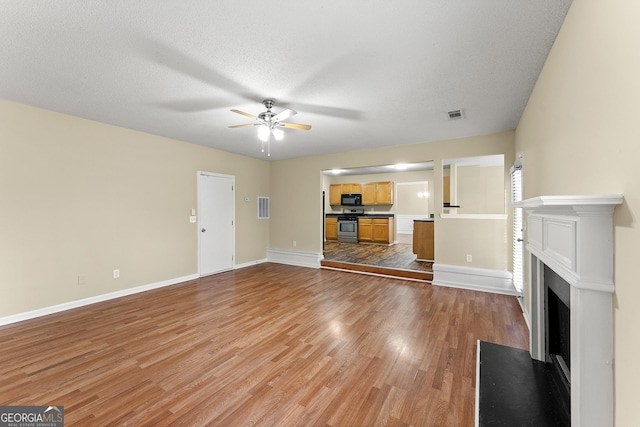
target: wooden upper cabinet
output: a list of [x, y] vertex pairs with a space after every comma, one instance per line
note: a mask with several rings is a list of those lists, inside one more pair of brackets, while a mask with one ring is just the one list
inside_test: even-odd
[[374, 205], [375, 203], [375, 183], [365, 183], [367, 184], [362, 184], [362, 204], [365, 205]]
[[341, 205], [341, 194], [362, 194], [362, 188], [361, 184], [357, 183], [346, 183], [344, 184], [330, 184], [330, 190], [329, 201], [330, 205]]
[[393, 199], [393, 182], [378, 182], [374, 184], [376, 184], [376, 188], [375, 192], [376, 196], [376, 204], [381, 204], [390, 205], [394, 203]]
[[361, 184], [353, 183], [349, 183], [351, 184], [342, 184], [342, 194], [361, 194], [362, 189], [361, 188]]
[[370, 183], [362, 184], [362, 201], [363, 205], [391, 205], [394, 203], [393, 192], [393, 182], [376, 182]]
[[342, 184], [331, 184], [330, 186], [330, 190], [329, 201], [330, 205], [341, 205]]

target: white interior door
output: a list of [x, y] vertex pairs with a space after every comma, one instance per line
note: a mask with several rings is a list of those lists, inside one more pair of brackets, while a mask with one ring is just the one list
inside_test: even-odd
[[198, 267], [200, 277], [232, 269], [234, 262], [234, 185], [235, 177], [231, 176], [204, 172], [198, 172], [198, 232], [199, 258]]

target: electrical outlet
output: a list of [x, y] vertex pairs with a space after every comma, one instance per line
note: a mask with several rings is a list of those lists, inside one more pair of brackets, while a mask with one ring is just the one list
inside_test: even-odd
[[470, 262], [468, 263], [472, 262], [472, 256], [471, 254], [467, 254], [466, 257], [466, 262]]
[[114, 269], [113, 272], [113, 278], [116, 279], [120, 277], [120, 273], [119, 269]]
[[79, 274], [77, 281], [77, 282], [79, 286], [83, 286], [86, 285], [86, 276], [80, 275]]
[[294, 248], [295, 247], [296, 247], [297, 244], [298, 243], [294, 240], [292, 244]]

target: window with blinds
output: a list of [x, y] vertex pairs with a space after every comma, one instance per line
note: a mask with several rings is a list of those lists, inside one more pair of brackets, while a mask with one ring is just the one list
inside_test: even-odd
[[[524, 283], [524, 261], [523, 212], [522, 208], [514, 208], [513, 217], [513, 283], [516, 290], [520, 293], [523, 291]], [[523, 200], [522, 181], [522, 156], [520, 155], [511, 169], [511, 183], [512, 203]]]
[[258, 214], [257, 212], [258, 218], [259, 219], [269, 219], [270, 217], [269, 197], [260, 196], [257, 198]]

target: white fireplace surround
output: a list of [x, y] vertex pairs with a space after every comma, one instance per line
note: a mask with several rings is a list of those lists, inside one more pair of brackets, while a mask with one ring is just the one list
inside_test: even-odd
[[621, 194], [587, 196], [542, 196], [514, 203], [512, 207], [523, 208], [527, 213], [527, 241], [526, 248], [530, 255], [529, 282], [531, 286], [531, 314], [530, 349], [532, 358], [545, 361], [544, 266], [545, 264], [570, 284], [571, 425], [605, 427], [614, 425], [613, 402], [613, 294], [614, 290], [613, 271], [613, 210], [624, 200]]

